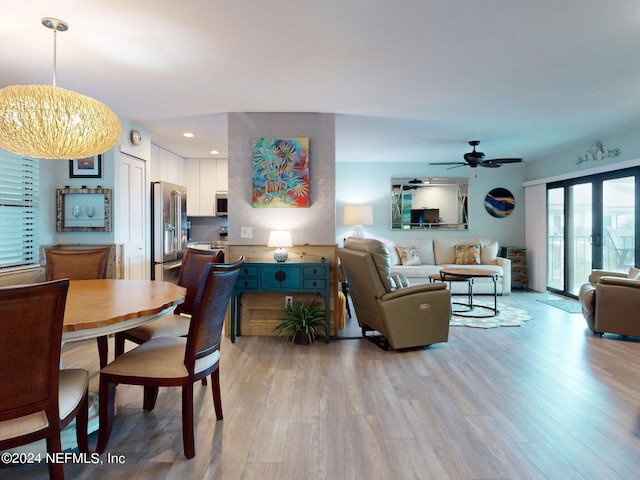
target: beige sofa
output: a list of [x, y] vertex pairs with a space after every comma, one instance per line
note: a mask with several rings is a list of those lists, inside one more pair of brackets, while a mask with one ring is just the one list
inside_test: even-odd
[[[479, 254], [480, 264], [466, 265], [475, 268], [497, 273], [499, 277], [497, 283], [497, 295], [509, 295], [511, 291], [511, 263], [509, 259], [498, 257], [499, 246], [497, 241], [487, 238], [431, 238], [427, 237], [403, 241], [396, 241], [380, 239], [387, 247], [390, 253], [391, 271], [392, 275], [404, 275], [411, 285], [430, 283], [429, 275], [436, 274], [444, 267], [463, 266], [456, 263], [456, 246], [465, 245], [479, 245]], [[473, 290], [475, 294], [494, 294], [493, 281], [489, 277], [474, 279]], [[419, 259], [418, 264], [404, 265], [399, 254], [403, 247], [414, 247]], [[464, 282], [453, 282], [450, 290], [455, 294], [467, 294], [468, 285]]]

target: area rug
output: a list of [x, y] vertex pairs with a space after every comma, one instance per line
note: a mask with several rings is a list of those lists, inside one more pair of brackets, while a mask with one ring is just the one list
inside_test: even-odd
[[[450, 322], [450, 326], [463, 326], [486, 329], [490, 328], [520, 326], [524, 323], [533, 319], [526, 310], [505, 305], [506, 304], [497, 303], [499, 314], [494, 317], [474, 318], [461, 316], [454, 313]], [[486, 309], [475, 307], [478, 305], [489, 307], [493, 307], [493, 301], [478, 300], [474, 298], [474, 309], [465, 313], [468, 315], [485, 315], [492, 312]], [[455, 304], [454, 308], [460, 307]]]
[[577, 314], [582, 312], [580, 303], [578, 301], [565, 299], [538, 299], [537, 301], [563, 310], [569, 313]]

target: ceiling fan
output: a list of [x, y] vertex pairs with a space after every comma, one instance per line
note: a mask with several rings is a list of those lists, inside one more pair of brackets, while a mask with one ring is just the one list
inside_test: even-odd
[[475, 168], [479, 166], [490, 168], [497, 168], [504, 164], [523, 162], [523, 158], [514, 158], [484, 159], [485, 155], [483, 152], [476, 151], [476, 147], [481, 142], [477, 140], [473, 140], [468, 143], [473, 147], [473, 151], [464, 154], [464, 158], [465, 162], [445, 162], [429, 163], [429, 165], [454, 165], [449, 168], [456, 168], [460, 166], [470, 166], [471, 168]]

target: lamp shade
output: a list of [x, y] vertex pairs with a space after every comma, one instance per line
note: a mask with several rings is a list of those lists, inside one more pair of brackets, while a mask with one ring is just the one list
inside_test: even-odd
[[371, 205], [346, 205], [344, 209], [343, 224], [346, 225], [373, 225], [373, 214]]
[[73, 159], [89, 157], [103, 153], [113, 147], [120, 140], [121, 126], [118, 118], [106, 105], [95, 99], [60, 87], [41, 85], [18, 85], [6, 87], [0, 90], [0, 147], [18, 155], [44, 159]]
[[290, 231], [286, 230], [274, 230], [270, 232], [267, 247], [292, 247], [293, 245]]

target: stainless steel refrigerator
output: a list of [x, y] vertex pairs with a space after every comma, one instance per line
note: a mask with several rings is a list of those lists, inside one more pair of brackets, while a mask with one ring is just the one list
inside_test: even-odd
[[153, 262], [151, 275], [152, 279], [176, 283], [183, 256], [187, 243], [187, 220], [186, 211], [187, 194], [186, 187], [166, 182], [152, 182], [152, 228], [151, 241]]

